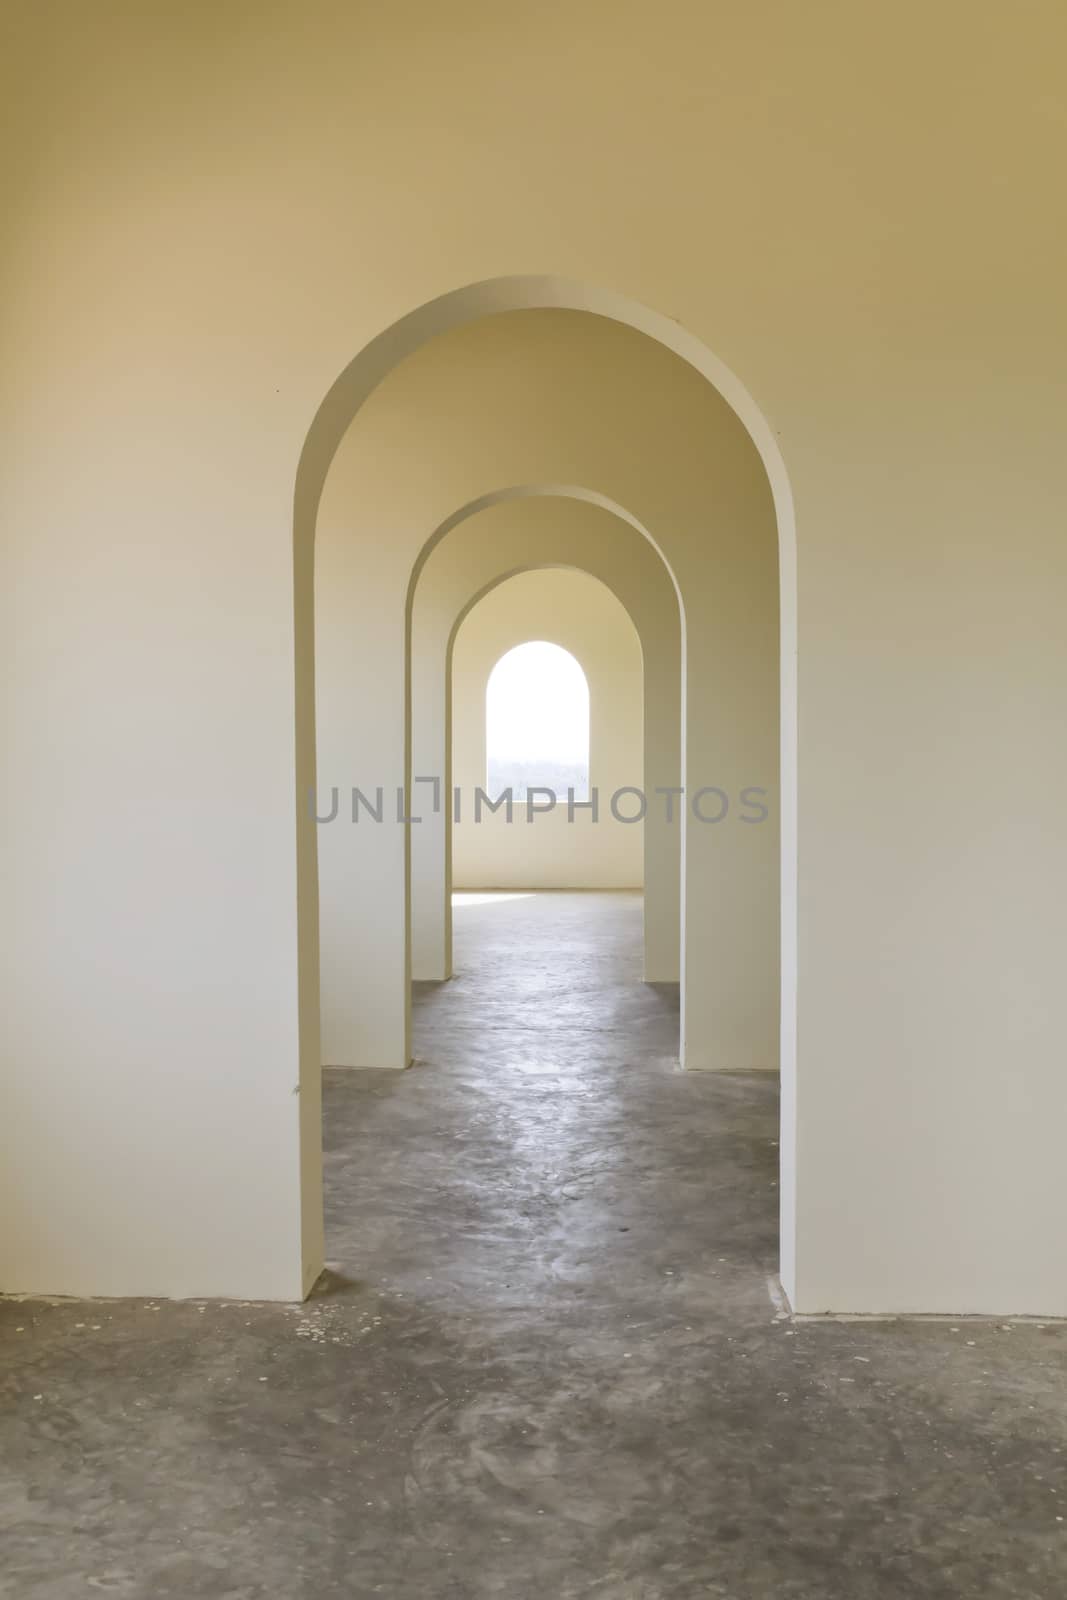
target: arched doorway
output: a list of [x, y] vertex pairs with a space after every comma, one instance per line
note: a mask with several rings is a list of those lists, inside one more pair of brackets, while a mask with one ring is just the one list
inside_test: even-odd
[[[540, 565], [572, 566], [601, 580], [619, 600], [636, 627], [644, 664], [644, 748], [642, 765], [650, 791], [678, 784], [681, 765], [681, 612], [672, 577], [649, 539], [620, 508], [579, 487], [543, 486], [497, 491], [464, 508], [426, 552], [413, 579], [409, 603], [412, 774], [418, 778], [444, 772], [444, 793], [449, 792], [451, 743], [448, 686], [453, 642], [466, 614], [494, 585], [531, 568], [530, 550], [536, 547]], [[443, 804], [410, 834], [412, 971], [416, 979], [441, 980], [451, 975], [451, 884], [449, 808]], [[647, 982], [679, 981], [681, 825], [666, 822], [658, 804], [644, 822], [644, 976]]]
[[[783, 1128], [783, 1256], [788, 1281], [791, 1254], [792, 1136], [792, 1059], [795, 953], [794, 879], [795, 875], [795, 690], [791, 642], [794, 611], [791, 508], [783, 467], [770, 432], [741, 387], [699, 343], [674, 324], [630, 303], [551, 279], [515, 279], [470, 287], [424, 307], [372, 343], [338, 380], [311, 430], [301, 463], [296, 499], [298, 779], [303, 797], [312, 789], [313, 744], [311, 740], [313, 665], [309, 632], [312, 579], [311, 536], [329, 468], [345, 430], [372, 391], [396, 363], [442, 331], [515, 307], [568, 307], [634, 329], [678, 357], [713, 387], [717, 402], [725, 397], [749, 449], [755, 441], [766, 476], [753, 493], [772, 495], [777, 526], [777, 568], [781, 580], [782, 742], [782, 1065], [785, 1090]], [[299, 856], [301, 922], [303, 1043], [318, 1054], [313, 1003], [316, 971], [314, 885], [309, 881], [317, 843], [304, 805]], [[720, 922], [714, 930], [700, 914], [708, 895], [692, 893], [693, 882], [687, 888], [687, 933], [693, 959], [707, 972], [733, 960], [745, 971], [745, 929], [731, 941], [741, 949], [732, 956]], [[678, 579], [678, 559], [689, 564], [679, 587], [699, 590], [700, 522], [694, 512], [683, 530], [684, 516], [668, 519], [671, 564]], [[708, 1043], [702, 1035], [692, 1065], [743, 1065], [744, 1033], [751, 1019], [739, 1014], [736, 1027]], [[316, 1110], [313, 1093], [305, 1105], [304, 1166], [311, 1187], [305, 1191], [305, 1215], [313, 1231], [316, 1187]], [[725, 655], [716, 660], [706, 637], [700, 639], [703, 658], [688, 661], [687, 716], [692, 721], [697, 691], [709, 676], [724, 678]], [[377, 900], [389, 871], [404, 870], [405, 842], [397, 841], [376, 853], [367, 893]], [[693, 878], [701, 867], [730, 876], [725, 856], [720, 852], [713, 869], [706, 839], [689, 846], [687, 870]], [[394, 906], [382, 949], [402, 949], [406, 969], [408, 947], [404, 913]], [[746, 490], [754, 481], [747, 466]], [[715, 641], [722, 650], [725, 635]]]

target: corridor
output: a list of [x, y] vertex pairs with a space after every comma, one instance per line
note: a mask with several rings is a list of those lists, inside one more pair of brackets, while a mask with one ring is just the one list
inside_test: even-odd
[[409, 1072], [329, 1072], [325, 1113], [330, 1274], [307, 1306], [138, 1301], [0, 1302], [7, 1417], [0, 1510], [6, 1553], [0, 1592], [65, 1600], [94, 1588], [118, 1595], [464, 1600], [680, 1600], [772, 1594], [816, 1600], [970, 1595], [1045, 1600], [1057, 1592], [1064, 1551], [1063, 1415], [1054, 1408], [1067, 1368], [1063, 1327], [959, 1321], [792, 1323], [771, 1299], [776, 1246], [776, 1086], [763, 1075], [682, 1074], [673, 1064], [677, 1025], [674, 993], [640, 984], [641, 897], [627, 894], [460, 895], [454, 910], [457, 978], [417, 994], [417, 1063]]

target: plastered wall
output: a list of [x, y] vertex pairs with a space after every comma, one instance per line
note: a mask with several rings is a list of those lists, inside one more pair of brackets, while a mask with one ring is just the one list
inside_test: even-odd
[[[463, 285], [539, 271], [615, 293], [693, 338], [745, 386], [731, 395], [785, 471], [794, 518], [783, 530], [783, 737], [798, 739], [783, 774], [785, 864], [784, 1027], [790, 1060], [783, 1136], [786, 1284], [800, 1309], [1066, 1312], [1060, 1134], [1064, 1121], [1063, 924], [1067, 539], [1061, 427], [1067, 404], [1062, 84], [1067, 18], [1057, 0], [998, 10], [958, 0], [890, 7], [665, 5], [436, 6], [404, 0], [374, 15], [342, 4], [143, 7], [50, 2], [5, 16], [3, 181], [4, 643], [4, 956], [0, 1281], [15, 1291], [296, 1296], [322, 1258], [317, 1176], [317, 914], [305, 792], [313, 745], [307, 653], [295, 600], [310, 582], [307, 541], [293, 550], [294, 479], [312, 418], [347, 362], [406, 314]], [[420, 414], [409, 409], [390, 446], [396, 475], [422, 482]]]

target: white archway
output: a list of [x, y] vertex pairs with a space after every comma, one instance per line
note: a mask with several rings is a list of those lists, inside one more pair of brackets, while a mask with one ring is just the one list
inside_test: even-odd
[[[656, 784], [677, 784], [682, 764], [681, 680], [683, 615], [676, 583], [663, 557], [636, 521], [605, 496], [574, 486], [541, 484], [505, 487], [481, 496], [451, 515], [422, 552], [409, 597], [409, 686], [407, 714], [412, 720], [413, 775], [443, 771], [446, 791], [451, 784], [450, 683], [455, 638], [467, 615], [498, 583], [542, 565], [572, 567], [600, 580], [623, 606], [636, 630], [644, 662], [645, 740], [643, 767]], [[451, 882], [452, 833], [439, 813], [410, 836], [411, 933], [415, 977], [438, 980], [451, 976]], [[678, 982], [680, 970], [680, 831], [652, 813], [644, 827], [644, 975], [647, 981]], [[439, 626], [424, 587], [431, 570], [455, 552], [458, 566], [448, 582], [447, 629], [427, 655], [421, 631]], [[525, 537], [528, 513], [519, 528], [498, 518], [510, 508], [526, 513], [543, 504], [562, 506], [546, 520], [550, 531], [540, 532], [539, 562], [531, 560]], [[455, 540], [477, 530], [480, 520], [497, 517], [483, 555], [473, 562], [455, 548]], [[606, 557], [622, 541], [631, 552], [624, 569], [613, 571]], [[566, 512], [594, 510], [593, 525]], [[429, 682], [428, 669], [440, 675]], [[644, 550], [648, 560], [634, 560]], [[415, 698], [423, 703], [416, 716]]]
[[[296, 706], [297, 854], [302, 1080], [312, 1084], [318, 1071], [318, 920], [315, 829], [305, 805], [315, 773], [313, 587], [315, 518], [329, 467], [341, 440], [365, 400], [397, 363], [436, 335], [467, 322], [510, 310], [548, 308], [581, 311], [621, 323], [649, 337], [687, 363], [717, 391], [741, 422], [763, 463], [775, 508], [779, 551], [781, 699], [781, 1060], [783, 1092], [782, 1133], [782, 1272], [788, 1290], [794, 1274], [796, 997], [796, 562], [793, 500], [784, 464], [770, 426], [743, 385], [694, 335], [662, 315], [616, 294], [554, 277], [512, 277], [473, 284], [430, 301], [388, 327], [352, 361], [329, 391], [307, 435], [297, 474], [294, 510]], [[321, 1163], [318, 1096], [314, 1088], [302, 1103], [301, 1137], [305, 1242], [316, 1238], [321, 1212]]]

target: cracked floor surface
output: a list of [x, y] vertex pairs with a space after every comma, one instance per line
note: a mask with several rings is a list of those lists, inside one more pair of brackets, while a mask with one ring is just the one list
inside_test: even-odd
[[118, 1596], [301, 1600], [381, 1595], [396, 1600], [758, 1600], [764, 1596], [817, 1600], [1059, 1600], [1067, 1590], [1067, 1328], [963, 1322], [791, 1323], [771, 1302], [777, 1227], [776, 1085], [765, 1075], [679, 1073], [676, 993], [640, 984], [641, 905], [638, 895], [470, 896], [455, 909], [457, 978], [417, 990], [415, 1066], [408, 1072], [326, 1073], [327, 1230], [332, 1270], [307, 1306], [123, 1301], [0, 1303], [4, 1443], [0, 1463], [0, 1595], [65, 1600], [98, 1590]]

